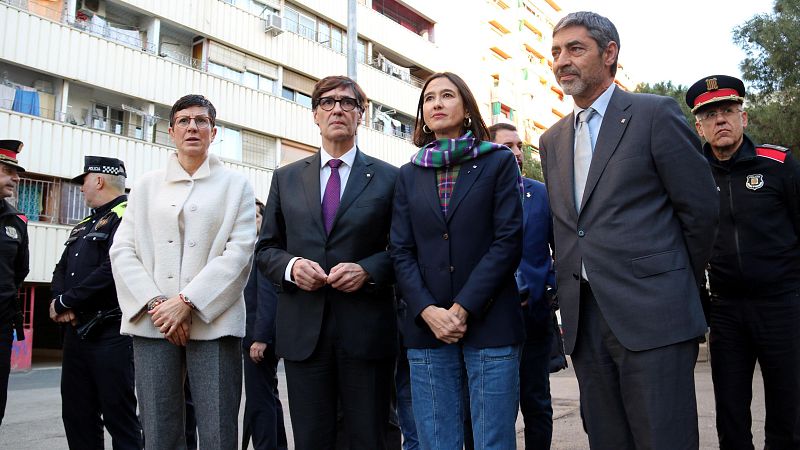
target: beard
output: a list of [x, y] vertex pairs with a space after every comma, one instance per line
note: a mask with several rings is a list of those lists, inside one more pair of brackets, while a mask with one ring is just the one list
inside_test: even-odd
[[[568, 68], [560, 71], [556, 75], [556, 79], [566, 95], [577, 96], [581, 96], [592, 90], [598, 85], [602, 84], [603, 80], [602, 77], [596, 74], [583, 74], [578, 70], [574, 68]], [[565, 81], [561, 81], [560, 77], [564, 75], [573, 75], [576, 77], [571, 80]]]

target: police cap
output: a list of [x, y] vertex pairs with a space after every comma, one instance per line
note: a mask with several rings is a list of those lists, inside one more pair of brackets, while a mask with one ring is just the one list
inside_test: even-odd
[[703, 78], [692, 85], [688, 90], [686, 96], [686, 102], [693, 114], [701, 108], [712, 103], [724, 101], [730, 101], [743, 103], [745, 95], [745, 87], [743, 82], [737, 78], [725, 75], [712, 75]]
[[114, 158], [98, 156], [85, 156], [84, 172], [70, 180], [72, 183], [83, 184], [83, 178], [89, 173], [96, 173], [122, 176], [127, 177], [124, 162], [118, 159]]
[[18, 171], [22, 172], [26, 171], [23, 167], [19, 165], [17, 157], [19, 152], [23, 149], [23, 143], [18, 140], [0, 140], [0, 163], [15, 167]]

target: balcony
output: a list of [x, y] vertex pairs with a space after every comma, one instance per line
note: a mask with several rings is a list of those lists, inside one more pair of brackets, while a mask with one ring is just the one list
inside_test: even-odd
[[[186, 0], [178, 0], [166, 2], [155, 0], [123, 0], [122, 3], [178, 24], [196, 34], [200, 34], [255, 55], [260, 55], [275, 63], [291, 68], [318, 79], [331, 74], [346, 72], [346, 60], [343, 54], [317, 42], [316, 33], [297, 24], [296, 32], [286, 32], [274, 37], [264, 33], [264, 19], [220, 0], [209, 0], [197, 3]], [[359, 81], [370, 97], [409, 113], [414, 113], [419, 89], [410, 82], [405, 82], [393, 77], [378, 73], [361, 79], [366, 64], [358, 64]], [[409, 31], [388, 19], [373, 11], [360, 7], [359, 11], [371, 12], [380, 18], [380, 24], [376, 26], [376, 19], [362, 20], [359, 24], [359, 34], [373, 41], [382, 41], [387, 32], [387, 26], [391, 29], [398, 27], [403, 33], [401, 39], [390, 40], [401, 54], [412, 55], [428, 58], [433, 62], [435, 57], [431, 44], [416, 36], [418, 40], [428, 45], [416, 46], [407, 45]], [[347, 23], [346, 13], [327, 0], [309, 0], [302, 3], [339, 23]], [[203, 70], [202, 63], [184, 56], [178, 58], [178, 63]], [[415, 98], [413, 106], [410, 110], [406, 104], [409, 97]], [[175, 55], [164, 51], [168, 58]]]

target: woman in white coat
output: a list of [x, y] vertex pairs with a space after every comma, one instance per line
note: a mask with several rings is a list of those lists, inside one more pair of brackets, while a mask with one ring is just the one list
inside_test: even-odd
[[249, 274], [254, 245], [255, 205], [252, 188], [244, 177], [226, 168], [208, 149], [216, 134], [214, 106], [202, 95], [187, 95], [178, 100], [171, 109], [169, 133], [178, 151], [170, 156], [166, 168], [147, 173], [134, 185], [125, 214], [110, 251], [113, 272], [123, 316], [121, 332], [133, 336], [136, 387], [147, 449], [185, 449], [183, 385], [187, 375], [195, 408], [200, 448], [236, 449], [238, 437], [237, 422], [242, 383], [241, 340], [245, 331], [245, 309], [242, 292]]

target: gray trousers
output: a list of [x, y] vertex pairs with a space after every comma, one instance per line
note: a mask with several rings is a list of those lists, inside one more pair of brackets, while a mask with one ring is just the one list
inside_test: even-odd
[[621, 345], [606, 322], [593, 294], [588, 285], [581, 285], [580, 319], [576, 346], [571, 356], [580, 389], [581, 410], [592, 450], [697, 450], [699, 446], [698, 422], [693, 371], [698, 352], [698, 342], [693, 340], [644, 351], [631, 351]]
[[200, 449], [236, 450], [238, 445], [238, 412], [240, 403], [242, 384], [241, 338], [225, 337], [209, 341], [190, 340], [186, 347], [178, 347], [163, 339], [154, 339], [133, 336], [136, 389], [147, 450], [186, 450], [185, 424], [184, 378], [188, 376], [197, 422]]

